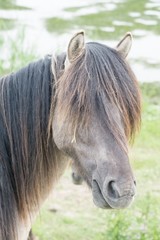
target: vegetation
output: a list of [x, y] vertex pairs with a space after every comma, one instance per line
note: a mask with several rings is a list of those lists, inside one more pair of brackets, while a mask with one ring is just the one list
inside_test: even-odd
[[20, 10], [28, 10], [29, 8], [17, 5], [14, 0], [0, 0], [0, 9], [13, 10], [11, 9]]
[[5, 18], [0, 18], [0, 28], [1, 32], [3, 30], [8, 30], [12, 29], [15, 25], [15, 21], [10, 19], [5, 19], [7, 18], [3, 19]]
[[[68, 30], [77, 28], [81, 29], [85, 29], [90, 38], [95, 39], [99, 38], [100, 39], [108, 39], [114, 39], [124, 34], [124, 32], [130, 31], [134, 31], [136, 29], [154, 32], [155, 34], [160, 34], [159, 22], [160, 24], [159, 16], [155, 14], [148, 15], [144, 12], [147, 11], [146, 5], [148, 1], [146, 0], [142, 0], [138, 2], [134, 0], [124, 1], [126, 2], [120, 1], [115, 5], [113, 4], [109, 10], [108, 5], [104, 1], [92, 5], [88, 5], [88, 10], [93, 7], [93, 12], [94, 13], [81, 14], [84, 8], [82, 7], [65, 8], [66, 12], [70, 12], [72, 17], [66, 19], [62, 17], [58, 17], [48, 18], [46, 21], [46, 27], [48, 31], [59, 33], [68, 31]], [[150, 8], [151, 12], [156, 10], [156, 7]], [[96, 13], [94, 10], [96, 7]], [[87, 6], [84, 7], [87, 9]]]
[[[0, 57], [0, 76], [2, 76], [11, 72], [16, 71], [30, 62], [36, 59], [36, 52], [34, 49], [25, 47], [24, 46], [23, 41], [24, 43], [24, 35], [25, 33], [26, 32], [22, 31], [17, 35], [17, 37], [16, 41], [10, 39], [10, 41], [6, 43], [4, 43], [3, 39], [0, 39], [0, 49], [2, 49], [6, 47], [9, 51], [7, 60], [4, 60], [4, 58]], [[21, 48], [18, 46], [22, 46]], [[7, 43], [7, 48], [6, 46]]]

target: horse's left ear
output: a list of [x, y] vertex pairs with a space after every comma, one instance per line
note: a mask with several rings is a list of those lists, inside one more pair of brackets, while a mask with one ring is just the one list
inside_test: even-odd
[[125, 58], [126, 58], [131, 48], [132, 44], [132, 35], [129, 31], [118, 44], [116, 47], [116, 50]]
[[85, 44], [84, 31], [80, 31], [74, 35], [71, 39], [68, 46], [67, 57], [69, 62], [71, 63], [75, 61], [83, 52], [85, 47]]

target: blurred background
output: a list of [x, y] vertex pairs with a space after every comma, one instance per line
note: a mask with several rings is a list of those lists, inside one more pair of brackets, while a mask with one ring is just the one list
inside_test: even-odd
[[34, 233], [39, 240], [134, 240], [138, 239], [143, 240], [160, 240], [160, 193], [160, 0], [83, 0], [79, 1], [73, 0], [57, 1], [45, 0], [0, 0], [0, 76], [15, 71], [30, 62], [44, 56], [49, 53], [58, 53], [66, 50], [68, 42], [73, 33], [80, 29], [84, 29], [86, 34], [86, 41], [98, 41], [114, 47], [127, 31], [132, 32], [134, 40], [132, 49], [128, 59], [139, 81], [142, 93], [142, 102], [143, 106], [142, 121], [142, 128], [140, 133], [137, 137], [134, 145], [131, 149], [131, 160], [137, 180], [137, 195], [135, 201], [129, 209], [118, 211], [106, 211], [96, 208], [92, 202], [92, 196], [85, 184], [78, 186], [73, 185], [70, 175], [70, 170], [67, 170], [48, 201], [46, 203], [33, 227]]

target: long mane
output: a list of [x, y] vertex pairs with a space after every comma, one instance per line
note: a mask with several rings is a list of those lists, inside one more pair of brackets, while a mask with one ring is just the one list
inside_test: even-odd
[[51, 57], [46, 56], [46, 58], [34, 63], [30, 64], [16, 73], [12, 74], [0, 79], [0, 239], [5, 239], [7, 240], [16, 239], [16, 223], [17, 213], [24, 219], [27, 217], [29, 212], [36, 208], [42, 195], [48, 191], [54, 178], [56, 173], [55, 152], [54, 143], [52, 142], [52, 138], [48, 139], [48, 125], [51, 101], [52, 87], [54, 80], [51, 71]]
[[119, 126], [114, 115], [109, 107], [109, 103], [113, 104], [118, 107], [125, 133], [126, 139], [130, 140], [134, 138], [135, 133], [139, 128], [141, 120], [141, 108], [139, 88], [134, 74], [126, 61], [116, 50], [99, 43], [89, 42], [91, 43], [86, 44], [84, 53], [64, 72], [58, 81], [56, 95], [58, 107], [63, 115], [63, 119], [68, 119], [73, 130], [78, 128], [87, 126], [89, 123], [91, 114], [96, 111], [98, 117], [100, 117], [103, 122], [113, 135], [118, 142], [125, 148], [126, 142], [122, 133], [121, 126]]

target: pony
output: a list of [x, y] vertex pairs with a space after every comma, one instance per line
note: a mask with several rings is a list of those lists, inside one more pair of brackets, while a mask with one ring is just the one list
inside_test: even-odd
[[7, 240], [27, 240], [32, 225], [43, 203], [66, 168], [71, 157], [77, 173], [82, 177], [92, 191], [93, 201], [97, 207], [108, 209], [121, 209], [129, 206], [133, 199], [135, 194], [136, 183], [128, 157], [128, 147], [140, 125], [141, 118], [140, 93], [136, 78], [126, 59], [131, 47], [132, 41], [131, 32], [125, 35], [115, 48], [111, 48], [103, 44], [95, 42], [86, 43], [84, 32], [79, 30], [69, 41], [67, 51], [56, 56], [48, 55], [36, 62], [32, 63], [18, 71], [0, 79], [0, 239]]

